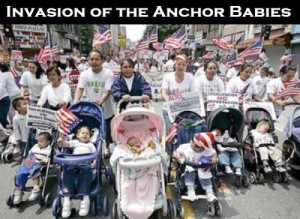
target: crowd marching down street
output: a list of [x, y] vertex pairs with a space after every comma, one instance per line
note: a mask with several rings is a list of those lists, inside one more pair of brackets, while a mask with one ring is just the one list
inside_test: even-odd
[[[71, 56], [63, 61], [58, 53], [50, 59], [43, 48], [36, 60], [20, 60], [0, 63], [0, 124], [1, 158], [3, 162], [18, 162], [20, 166], [10, 184], [14, 189], [7, 201], [8, 206], [15, 206], [24, 201], [24, 192], [28, 191], [27, 180], [32, 180], [33, 184], [27, 201], [33, 201], [42, 196], [46, 205], [51, 204], [44, 192], [47, 179], [43, 170], [43, 166], [59, 169], [58, 194], [52, 205], [53, 216], [71, 217], [72, 199], [80, 199], [79, 216], [99, 214], [99, 195], [101, 185], [102, 163], [101, 157], [110, 157], [110, 167], [103, 173], [115, 184], [118, 196], [113, 208], [113, 216], [125, 215], [129, 218], [149, 218], [156, 211], [161, 211], [163, 215], [172, 218], [184, 214], [182, 205], [173, 204], [172, 200], [166, 198], [164, 181], [176, 184], [179, 204], [182, 200], [196, 201], [201, 198], [207, 199], [207, 213], [212, 216], [221, 214], [223, 210], [218, 198], [219, 172], [234, 176], [234, 184], [238, 187], [243, 186], [247, 188], [250, 183], [264, 182], [264, 175], [272, 174], [274, 181], [286, 183], [289, 179], [288, 170], [299, 170], [299, 147], [300, 137], [298, 129], [299, 119], [297, 103], [300, 103], [300, 83], [298, 71], [291, 63], [292, 57], [286, 53], [278, 62], [282, 62], [278, 73], [274, 71], [263, 48], [263, 37], [230, 61], [228, 55], [220, 55], [212, 52], [198, 57], [189, 56], [181, 51], [170, 51], [167, 61], [151, 57], [146, 59], [133, 54], [125, 54], [122, 58], [109, 54], [104, 54], [95, 48], [90, 51], [87, 57], [75, 58]], [[288, 122], [281, 132], [286, 138], [280, 146], [276, 137], [275, 123], [291, 105], [295, 106], [291, 112]], [[148, 103], [155, 100], [163, 101], [163, 109], [160, 113]], [[214, 40], [221, 50], [231, 47], [221, 40]], [[54, 127], [42, 127], [44, 117]], [[168, 43], [181, 43], [170, 39]], [[104, 148], [102, 153], [102, 138]], [[40, 116], [37, 112], [43, 112]]]

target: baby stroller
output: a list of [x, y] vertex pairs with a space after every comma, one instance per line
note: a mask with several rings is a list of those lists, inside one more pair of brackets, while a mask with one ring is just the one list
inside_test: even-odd
[[[52, 203], [53, 197], [52, 199], [52, 194], [48, 191], [49, 189], [48, 187], [47, 189], [49, 178], [54, 176], [56, 175], [50, 175], [51, 168], [53, 163], [53, 159], [55, 152], [55, 146], [57, 139], [57, 133], [56, 129], [52, 128], [51, 131], [52, 142], [51, 143], [51, 151], [49, 159], [46, 166], [42, 167], [41, 172], [41, 188], [42, 186], [41, 194], [39, 200], [39, 202], [40, 206], [44, 206], [49, 207]], [[13, 204], [14, 196], [14, 189], [13, 189], [11, 194], [8, 198], [6, 202], [7, 205], [11, 207], [15, 205]], [[33, 186], [26, 186], [22, 192], [30, 192], [33, 188]], [[35, 138], [35, 134], [31, 137]]]
[[[183, 111], [176, 116], [174, 122], [171, 126], [170, 134], [168, 135], [167, 140], [170, 146], [171, 147], [167, 149], [170, 156], [169, 159], [168, 182], [172, 181], [171, 178], [171, 174], [172, 164], [175, 162], [173, 157], [172, 156], [174, 152], [178, 147], [179, 145], [190, 142], [190, 141], [193, 137], [195, 133], [205, 132], [207, 131], [207, 127], [202, 117], [196, 113], [192, 111]], [[174, 135], [171, 134], [174, 133]]]
[[[73, 166], [80, 165], [84, 163], [92, 163], [92, 161], [96, 160], [96, 167], [93, 173], [90, 194], [90, 214], [94, 216], [99, 214], [101, 207], [99, 193], [100, 195], [102, 181], [101, 174], [101, 170], [102, 161], [101, 157], [103, 140], [105, 137], [105, 121], [104, 121], [102, 108], [97, 105], [90, 102], [80, 102], [72, 106], [68, 109], [79, 118], [81, 122], [76, 126], [87, 126], [92, 129], [96, 128], [99, 131], [95, 141], [96, 153], [90, 154], [83, 154], [73, 155], [65, 151], [61, 153], [56, 154], [54, 158], [54, 163], [59, 164], [60, 166], [58, 188], [57, 193], [57, 197], [54, 201], [52, 205], [52, 213], [55, 217], [59, 216], [62, 210], [62, 203], [61, 199], [63, 198], [62, 184], [62, 180], [64, 169], [68, 166]], [[105, 196], [103, 199], [102, 209], [105, 216], [108, 214], [108, 198]], [[72, 195], [71, 199], [81, 199], [83, 195], [77, 194], [73, 196]], [[77, 128], [73, 127], [73, 131]]]
[[[214, 111], [209, 115], [207, 123], [208, 125], [208, 131], [212, 131], [216, 129], [220, 130], [222, 134], [227, 130], [230, 138], [235, 140], [231, 142], [227, 141], [226, 143], [223, 139], [217, 140], [215, 142], [216, 146], [219, 144], [224, 148], [228, 150], [233, 150], [237, 149], [241, 156], [243, 162], [243, 156], [242, 145], [239, 141], [239, 133], [243, 124], [243, 116], [240, 110], [233, 108], [221, 108]], [[241, 175], [234, 175], [234, 182], [235, 186], [240, 187], [242, 184], [245, 188], [249, 186], [249, 182], [248, 178], [245, 173], [244, 163], [242, 162]], [[224, 171], [224, 166], [217, 165], [217, 169]], [[218, 185], [221, 181], [217, 181]], [[216, 174], [220, 176], [219, 172]], [[217, 152], [219, 152], [216, 147]]]
[[5, 162], [6, 162], [6, 158], [8, 155], [6, 154], [18, 154], [18, 151], [14, 150], [14, 147], [11, 147], [14, 145], [12, 145], [14, 141], [13, 133], [11, 129], [4, 129], [2, 125], [0, 123], [0, 148], [1, 154], [0, 158]]
[[[264, 120], [268, 121], [270, 128], [269, 132], [272, 134], [273, 139], [276, 145], [278, 142], [278, 138], [275, 134], [274, 129], [274, 124], [271, 116], [268, 111], [262, 108], [257, 107], [248, 109], [245, 113], [245, 123], [248, 128], [248, 134], [245, 140], [244, 148], [245, 158], [245, 164], [248, 170], [250, 171], [249, 178], [250, 183], [257, 183], [255, 182], [263, 183], [265, 178], [264, 167], [257, 148], [255, 148], [254, 143], [254, 138], [251, 131], [256, 128], [258, 122]], [[286, 171], [284, 172], [280, 172], [276, 170], [274, 163], [271, 159], [269, 159], [270, 167], [272, 168], [273, 180], [278, 183], [281, 182], [287, 182], [289, 179]], [[270, 147], [268, 146], [274, 147], [274, 144], [262, 144], [258, 147]]]
[[[136, 106], [134, 107], [128, 108], [114, 117], [111, 124], [112, 136], [115, 143], [115, 150], [111, 158], [111, 162], [117, 152], [122, 150], [121, 147], [127, 142], [128, 138], [134, 136], [141, 139], [142, 143], [150, 141], [155, 142], [154, 153], [149, 156], [128, 157], [117, 156], [116, 162], [113, 162], [113, 167], [115, 174], [115, 186], [118, 196], [114, 203], [112, 210], [112, 218], [122, 218], [135, 213], [139, 210], [137, 218], [147, 217], [152, 214], [159, 215], [168, 215], [173, 218], [176, 217], [176, 210], [171, 199], [167, 199], [165, 189], [164, 164], [164, 153], [159, 144], [164, 131], [164, 125], [163, 120], [159, 115], [152, 111], [142, 107]], [[136, 173], [140, 176], [132, 178], [130, 173]], [[140, 186], [145, 186], [144, 191], [139, 190]], [[140, 100], [140, 97], [134, 97], [133, 100]], [[149, 177], [149, 171], [152, 171], [152, 177]], [[146, 182], [143, 182], [146, 178], [150, 180]], [[128, 194], [128, 190], [134, 190]], [[146, 190], [148, 195], [144, 197]], [[118, 103], [119, 107], [122, 100]], [[139, 195], [142, 191], [143, 195]], [[129, 204], [121, 204], [125, 202]], [[149, 206], [146, 208], [142, 208], [145, 206]], [[135, 212], [131, 211], [133, 208]], [[132, 209], [131, 207], [135, 205]]]

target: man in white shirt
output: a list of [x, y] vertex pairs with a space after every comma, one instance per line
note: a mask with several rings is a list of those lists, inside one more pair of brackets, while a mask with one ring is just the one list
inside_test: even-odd
[[145, 66], [144, 60], [145, 62], [144, 58], [139, 58], [137, 63], [134, 67], [134, 71], [141, 73], [145, 73], [147, 69]]
[[103, 107], [105, 121], [106, 121], [106, 143], [107, 148], [106, 149], [106, 153], [109, 153], [109, 145], [112, 141], [110, 131], [110, 122], [114, 115], [114, 110], [112, 100], [110, 93], [114, 77], [112, 72], [106, 68], [103, 68], [102, 65], [105, 59], [105, 57], [97, 50], [92, 50], [89, 55], [89, 65], [92, 67], [80, 74], [78, 85], [75, 94], [74, 101], [77, 102], [81, 99], [84, 91], [85, 91], [88, 101], [93, 102]]
[[174, 70], [174, 63], [175, 65], [174, 59], [176, 55], [175, 54], [171, 54], [170, 57], [170, 58], [163, 66], [163, 72], [173, 72]]
[[114, 66], [114, 61], [111, 56], [112, 55], [108, 55], [106, 56], [106, 60], [103, 64], [103, 68], [104, 67], [108, 69], [113, 72]]
[[228, 70], [228, 73], [227, 71], [226, 77], [228, 81], [232, 78], [236, 77], [238, 74], [240, 70], [243, 63], [242, 61], [237, 60], [234, 64], [234, 66]]

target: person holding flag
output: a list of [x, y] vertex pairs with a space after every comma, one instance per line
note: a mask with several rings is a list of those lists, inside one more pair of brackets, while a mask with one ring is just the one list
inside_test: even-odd
[[280, 70], [280, 77], [270, 80], [267, 85], [267, 99], [273, 102], [274, 106], [274, 109], [277, 117], [281, 114], [283, 107], [286, 106], [289, 101], [291, 101], [291, 97], [294, 101], [299, 102], [295, 97], [300, 95], [300, 92], [298, 87], [300, 83], [300, 81], [298, 80], [293, 80], [294, 76], [296, 72], [296, 68], [292, 66], [288, 65], [284, 65]]
[[258, 90], [256, 86], [253, 82], [251, 78], [250, 79], [252, 72], [253, 68], [252, 64], [248, 63], [244, 63], [241, 68], [240, 72], [239, 72], [237, 77], [233, 78], [228, 82], [226, 90], [227, 93], [238, 93], [239, 95], [239, 101], [241, 105], [245, 100], [250, 100], [261, 101], [261, 100], [258, 94]]

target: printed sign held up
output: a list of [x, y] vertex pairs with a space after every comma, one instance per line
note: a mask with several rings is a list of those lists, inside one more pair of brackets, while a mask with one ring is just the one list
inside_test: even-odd
[[27, 127], [34, 128], [43, 129], [47, 130], [53, 128], [57, 128], [57, 124], [55, 116], [56, 111], [39, 107], [33, 106], [28, 106], [27, 115]]
[[206, 110], [209, 111], [213, 111], [219, 108], [223, 107], [230, 108], [234, 108], [238, 109], [239, 108], [238, 95], [239, 94], [231, 93], [226, 93], [210, 92], [212, 93], [207, 93], [207, 105]]

